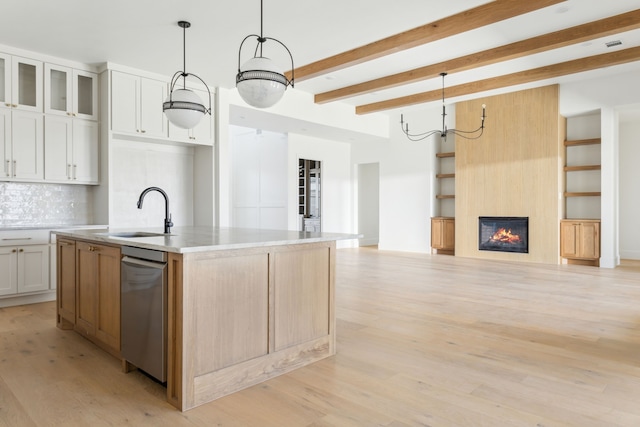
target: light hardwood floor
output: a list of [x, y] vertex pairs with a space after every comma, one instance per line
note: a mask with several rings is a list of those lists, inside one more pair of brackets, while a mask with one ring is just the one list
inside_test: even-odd
[[453, 257], [379, 252], [373, 249], [344, 249], [337, 252], [337, 277], [338, 355], [181, 414], [164, 401], [165, 389], [138, 372], [122, 374], [119, 362], [73, 332], [55, 329], [55, 303], [0, 309], [0, 426], [335, 426], [640, 426], [640, 266], [634, 264], [612, 270], [589, 267], [502, 263]]

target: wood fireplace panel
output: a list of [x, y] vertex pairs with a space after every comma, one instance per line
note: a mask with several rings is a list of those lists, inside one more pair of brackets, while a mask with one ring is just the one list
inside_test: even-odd
[[[559, 115], [559, 89], [557, 85], [477, 99], [456, 104], [456, 128], [469, 129], [477, 125], [477, 119], [483, 103], [487, 105], [486, 129], [483, 136], [477, 140], [456, 139], [456, 207], [456, 255], [470, 257], [558, 264], [560, 260], [559, 253], [559, 222], [562, 217], [563, 206], [558, 195], [562, 192], [562, 163], [564, 132], [564, 121]], [[529, 217], [529, 232], [528, 253], [519, 253], [480, 251], [478, 247], [478, 218], [482, 216]]]

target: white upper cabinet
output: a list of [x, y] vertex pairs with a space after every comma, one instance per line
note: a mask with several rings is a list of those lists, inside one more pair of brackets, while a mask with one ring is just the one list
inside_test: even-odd
[[0, 95], [1, 107], [37, 112], [43, 112], [43, 99], [42, 95], [43, 85], [43, 62], [5, 54], [0, 54]]
[[123, 132], [137, 134], [141, 136], [167, 138], [167, 120], [162, 110], [162, 105], [167, 96], [167, 83], [162, 81], [133, 75], [117, 71], [111, 71], [111, 130], [115, 132]]
[[47, 63], [45, 66], [44, 76], [45, 82], [45, 98], [44, 111], [48, 114], [55, 114], [91, 120], [97, 120], [97, 74], [91, 72], [79, 70]]
[[62, 117], [48, 114], [45, 118], [45, 180], [48, 181], [75, 184], [98, 184], [98, 123], [86, 120], [74, 120], [69, 117]]
[[[7, 113], [0, 115], [5, 129], [2, 147], [4, 154], [1, 159], [4, 160], [3, 173], [0, 179], [7, 180], [40, 181], [44, 179], [44, 153], [43, 114], [15, 110], [10, 112], [11, 117], [9, 121]], [[10, 132], [5, 132], [10, 122]], [[11, 135], [8, 139], [6, 134]]]

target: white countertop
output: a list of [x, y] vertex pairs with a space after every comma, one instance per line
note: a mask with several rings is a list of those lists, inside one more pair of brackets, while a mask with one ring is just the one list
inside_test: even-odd
[[132, 231], [137, 231], [162, 234], [162, 229], [124, 229], [120, 228], [78, 229], [68, 229], [54, 230], [53, 232], [59, 236], [127, 246], [132, 246], [169, 252], [182, 253], [257, 247], [333, 241], [358, 238], [358, 235], [338, 233], [324, 233], [282, 230], [271, 230], [236, 228], [194, 227], [173, 227], [170, 234], [166, 235], [145, 237], [119, 237], [108, 234]]

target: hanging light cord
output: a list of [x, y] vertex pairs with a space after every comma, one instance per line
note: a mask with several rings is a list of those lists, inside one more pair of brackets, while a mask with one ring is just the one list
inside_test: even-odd
[[[485, 112], [486, 104], [482, 105], [481, 125], [476, 129], [471, 131], [466, 131], [454, 129], [447, 129], [446, 124], [445, 86], [444, 79], [447, 74], [448, 73], [444, 72], [440, 74], [442, 77], [442, 130], [433, 130], [421, 133], [410, 133], [408, 122], [405, 123], [402, 114], [400, 124], [403, 132], [410, 141], [418, 141], [423, 140], [431, 136], [439, 134], [442, 139], [446, 140], [447, 135], [452, 134], [463, 138], [472, 140], [480, 138], [482, 136], [484, 129], [484, 123], [486, 116]], [[479, 133], [478, 135], [470, 136], [473, 134]]]

